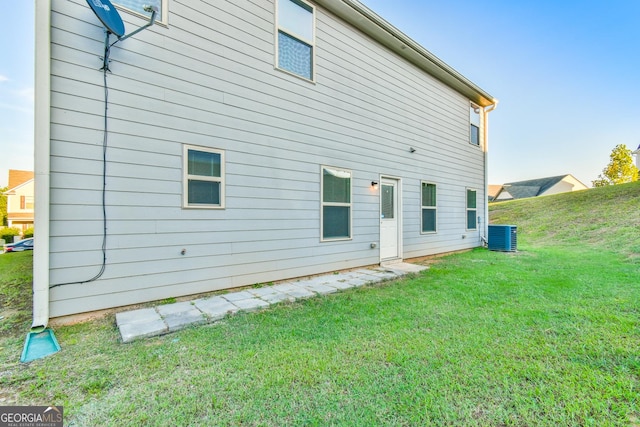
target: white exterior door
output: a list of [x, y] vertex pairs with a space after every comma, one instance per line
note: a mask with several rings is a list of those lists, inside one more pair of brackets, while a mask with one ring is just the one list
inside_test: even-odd
[[398, 200], [398, 180], [382, 179], [380, 193], [380, 212], [381, 216], [380, 223], [380, 255], [382, 260], [394, 259], [399, 257], [399, 241]]

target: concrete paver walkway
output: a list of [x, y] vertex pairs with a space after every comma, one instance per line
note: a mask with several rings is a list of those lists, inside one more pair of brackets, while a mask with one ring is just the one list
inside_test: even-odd
[[210, 323], [240, 311], [254, 311], [284, 301], [293, 301], [298, 299], [333, 293], [342, 290], [393, 279], [412, 273], [420, 272], [428, 267], [399, 262], [374, 268], [365, 268], [357, 270], [313, 277], [306, 280], [289, 281], [266, 287], [242, 290], [221, 295], [170, 304], [161, 305], [151, 308], [144, 308], [116, 314], [116, 320], [123, 342], [127, 343], [142, 338], [160, 335], [179, 330], [191, 325]]

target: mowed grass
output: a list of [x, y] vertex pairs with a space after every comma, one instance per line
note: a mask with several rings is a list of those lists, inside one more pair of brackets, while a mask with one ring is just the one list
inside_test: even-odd
[[[612, 234], [599, 231], [580, 221], [558, 222], [553, 237], [535, 217], [553, 211], [577, 209], [577, 200], [593, 190], [570, 196], [568, 208], [560, 195], [536, 200], [540, 205], [522, 207], [523, 201], [497, 205], [500, 221], [519, 225], [519, 253], [497, 253], [479, 249], [433, 261], [429, 271], [411, 278], [274, 307], [261, 312], [232, 316], [219, 323], [124, 345], [120, 343], [113, 317], [78, 325], [55, 328], [62, 352], [26, 365], [17, 363], [26, 331], [1, 337], [0, 404], [64, 404], [66, 422], [80, 426], [190, 425], [195, 426], [241, 425], [272, 426], [297, 425], [409, 426], [424, 425], [507, 426], [640, 425], [640, 263], [634, 252], [640, 233], [619, 218], [609, 218]], [[629, 186], [607, 207], [597, 190], [591, 199], [602, 206], [591, 215], [598, 217], [614, 212], [616, 217], [637, 215], [619, 207], [640, 193], [640, 186]], [[573, 242], [573, 228], [588, 228], [588, 239]]]
[[28, 325], [31, 318], [32, 306], [32, 298], [31, 293], [32, 279], [33, 257], [30, 251], [4, 254], [0, 253], [0, 333], [5, 334], [18, 330]]

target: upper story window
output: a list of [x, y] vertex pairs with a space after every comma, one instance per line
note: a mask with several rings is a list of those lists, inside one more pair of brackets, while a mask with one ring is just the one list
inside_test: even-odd
[[321, 235], [323, 241], [330, 240], [342, 240], [351, 238], [351, 187], [352, 175], [351, 171], [328, 167], [322, 167], [321, 186]]
[[183, 172], [183, 206], [190, 208], [224, 208], [224, 186], [225, 176], [224, 151], [200, 147], [188, 146], [184, 145]]
[[156, 16], [156, 21], [167, 24], [167, 6], [168, 0], [112, 0], [112, 4], [119, 6], [123, 9], [141, 16], [147, 19], [151, 16], [151, 13], [144, 10], [145, 6], [154, 6], [158, 8], [158, 12]]
[[277, 44], [276, 67], [309, 80], [314, 80], [314, 52], [315, 30], [315, 7], [301, 0], [277, 0]]
[[481, 111], [480, 107], [472, 104], [470, 106], [470, 143], [479, 146], [480, 144], [480, 128], [481, 122], [480, 115]]

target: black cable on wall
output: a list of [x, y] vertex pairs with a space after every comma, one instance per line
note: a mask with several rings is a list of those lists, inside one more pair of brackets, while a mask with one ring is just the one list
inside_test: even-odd
[[102, 235], [102, 244], [101, 248], [102, 254], [102, 263], [99, 272], [94, 276], [89, 279], [81, 281], [68, 282], [51, 285], [48, 288], [52, 288], [74, 284], [82, 284], [92, 282], [98, 279], [104, 274], [106, 267], [106, 262], [107, 258], [106, 253], [107, 227], [106, 200], [106, 169], [107, 165], [106, 156], [108, 144], [108, 95], [109, 91], [107, 77], [107, 73], [110, 72], [108, 65], [110, 48], [120, 40], [116, 40], [113, 44], [105, 46], [105, 50], [104, 65], [102, 69], [103, 73], [104, 98], [103, 129], [102, 158], [102, 195], [101, 199], [103, 232]]

